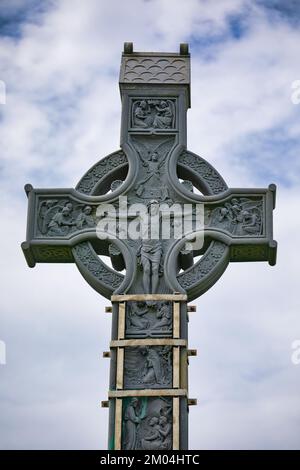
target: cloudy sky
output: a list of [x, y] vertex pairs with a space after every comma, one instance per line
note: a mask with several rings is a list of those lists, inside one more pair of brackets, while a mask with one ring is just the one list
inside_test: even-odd
[[7, 344], [7, 364], [0, 366], [0, 449], [105, 449], [106, 445], [108, 411], [98, 406], [107, 394], [109, 361], [102, 359], [102, 351], [107, 350], [110, 336], [110, 316], [103, 311], [107, 302], [91, 289], [73, 265], [39, 265], [30, 271], [19, 247], [25, 236], [27, 202], [23, 188], [25, 182], [37, 187], [74, 187], [84, 172], [98, 160], [119, 147], [120, 111], [118, 80], [120, 57], [124, 41], [133, 41], [136, 50], [177, 51], [181, 42], [189, 42], [192, 56], [192, 107], [188, 114], [188, 147], [211, 162], [222, 174], [229, 186], [264, 187], [276, 182], [278, 189], [278, 201], [275, 216], [275, 238], [279, 241], [278, 264], [272, 268], [266, 263], [232, 264], [214, 287], [197, 301], [197, 313], [191, 314], [190, 347], [198, 348], [198, 357], [190, 360], [190, 397], [198, 397], [198, 406], [190, 408], [190, 448], [195, 449], [300, 449], [300, 366], [292, 363], [292, 342], [300, 338], [299, 261], [299, 241], [300, 219], [298, 214], [300, 161], [300, 104], [292, 104], [292, 83], [300, 79], [300, 2], [296, 0], [132, 0], [122, 2], [118, 0], [0, 0], [0, 78], [6, 87], [6, 105], [2, 93], [0, 101], [1, 183], [1, 299], [0, 340]]

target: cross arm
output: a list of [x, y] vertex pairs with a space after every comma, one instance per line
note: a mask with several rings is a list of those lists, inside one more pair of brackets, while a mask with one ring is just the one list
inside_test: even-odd
[[275, 207], [276, 197], [276, 186], [272, 183], [268, 188], [254, 189], [230, 189], [226, 191], [226, 196], [219, 197], [217, 201], [215, 195], [212, 200], [205, 203], [205, 227], [206, 235], [224, 242], [230, 246], [230, 261], [267, 261], [273, 266], [276, 262], [276, 257], [277, 245], [273, 238], [273, 211]]
[[[34, 267], [37, 262], [74, 262], [74, 258], [72, 248], [77, 244], [81, 242], [93, 240], [99, 254], [109, 254], [107, 245], [97, 238], [96, 231], [97, 223], [99, 219], [97, 216], [97, 208], [99, 204], [99, 197], [84, 195], [73, 189], [35, 189], [30, 185], [26, 185], [25, 189], [28, 199], [28, 212], [26, 241], [22, 243], [22, 249], [29, 267]], [[113, 204], [113, 199], [105, 201], [109, 203]]]
[[[268, 188], [254, 189], [228, 189], [220, 195], [208, 196], [199, 196], [190, 194], [188, 200], [204, 204], [204, 223], [202, 229], [190, 233], [173, 243], [166, 255], [165, 266], [166, 277], [170, 288], [175, 291], [187, 293], [189, 300], [199, 297], [211, 287], [221, 276], [230, 262], [268, 261], [271, 266], [276, 264], [277, 242], [273, 240], [273, 211], [275, 207], [276, 191], [276, 186], [272, 184]], [[191, 239], [191, 235], [202, 238], [203, 244], [194, 244], [197, 248], [192, 251], [191, 257], [185, 248]], [[194, 265], [193, 256], [203, 255]], [[187, 202], [187, 192], [185, 196]], [[185, 270], [180, 272], [180, 268]]]

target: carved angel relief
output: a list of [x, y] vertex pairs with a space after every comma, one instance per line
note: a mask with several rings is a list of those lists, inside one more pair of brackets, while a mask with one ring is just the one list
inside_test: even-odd
[[140, 158], [144, 171], [144, 175], [141, 180], [139, 180], [135, 188], [135, 192], [138, 197], [145, 199], [150, 199], [154, 198], [161, 201], [167, 201], [169, 198], [169, 191], [167, 186], [162, 185], [162, 177], [164, 173], [164, 165], [166, 161], [166, 158], [172, 146], [173, 138], [171, 138], [161, 142], [155, 146], [146, 144], [148, 142], [142, 142], [141, 139], [132, 139], [137, 152]]

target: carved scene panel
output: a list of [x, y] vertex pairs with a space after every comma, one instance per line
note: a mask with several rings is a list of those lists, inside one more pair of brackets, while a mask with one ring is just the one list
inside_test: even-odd
[[122, 449], [127, 450], [168, 450], [172, 449], [172, 439], [173, 431], [172, 427], [173, 417], [173, 413], [172, 398], [168, 397], [131, 397], [123, 399], [122, 436]]
[[136, 347], [126, 347], [124, 355], [124, 387], [127, 389], [143, 389], [147, 388], [151, 389], [156, 388], [172, 388], [172, 368], [173, 364], [172, 351], [172, 346], [140, 346]]
[[176, 99], [160, 98], [139, 98], [131, 100], [131, 113], [130, 120], [131, 128], [143, 130], [151, 129], [162, 130], [175, 129], [176, 125]]
[[127, 338], [168, 337], [172, 337], [173, 321], [172, 303], [168, 301], [145, 301], [135, 302], [127, 302], [126, 313], [126, 324], [125, 337]]

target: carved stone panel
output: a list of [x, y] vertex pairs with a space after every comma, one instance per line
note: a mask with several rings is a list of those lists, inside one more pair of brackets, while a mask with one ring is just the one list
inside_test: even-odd
[[168, 397], [130, 397], [123, 400], [122, 435], [122, 449], [127, 450], [159, 450], [163, 451], [172, 449], [172, 436], [173, 432], [172, 427], [172, 399]]
[[122, 61], [120, 79], [120, 83], [133, 83], [184, 84], [189, 84], [190, 79], [189, 62], [189, 58], [174, 56], [167, 56], [153, 55], [149, 56], [145, 55], [139, 56], [134, 56], [123, 56]]
[[96, 224], [96, 207], [93, 207], [87, 204], [81, 204], [75, 203], [69, 198], [45, 198], [40, 201], [38, 206], [37, 227], [36, 236], [57, 237], [65, 237], [77, 231], [83, 230], [87, 228], [94, 228]]
[[125, 347], [124, 366], [124, 385], [126, 389], [163, 388], [172, 388], [172, 348], [169, 346], [140, 346], [136, 347]]
[[228, 232], [235, 236], [243, 237], [244, 236], [259, 236], [263, 234], [263, 202], [262, 198], [240, 198], [234, 197], [227, 202], [212, 209], [206, 207], [205, 214], [205, 224], [208, 228], [211, 226]]
[[254, 245], [250, 246], [233, 246], [231, 250], [231, 255], [230, 257], [231, 261], [261, 261], [267, 258], [268, 256], [268, 247], [267, 247], [263, 245]]
[[145, 98], [141, 98], [137, 99], [133, 99], [131, 106], [131, 128], [136, 129], [156, 129], [163, 130], [175, 128], [175, 116], [176, 104], [174, 99], [158, 98], [153, 99]]
[[174, 143], [174, 137], [158, 136], [146, 136], [138, 135], [131, 139], [131, 143], [134, 147], [139, 156], [140, 164], [139, 173], [134, 190], [135, 194], [135, 199], [142, 200], [150, 200], [155, 199], [162, 202], [166, 202], [170, 199], [169, 189], [166, 183], [166, 163], [168, 155]]
[[35, 246], [32, 250], [34, 254], [35, 259], [41, 262], [72, 262], [74, 261], [71, 249], [69, 247], [61, 246], [49, 246]]
[[126, 329], [125, 334], [127, 338], [165, 337], [172, 337], [173, 319], [172, 306], [171, 302], [165, 301], [160, 302], [152, 301], [148, 301], [146, 302], [128, 302], [126, 312]]

